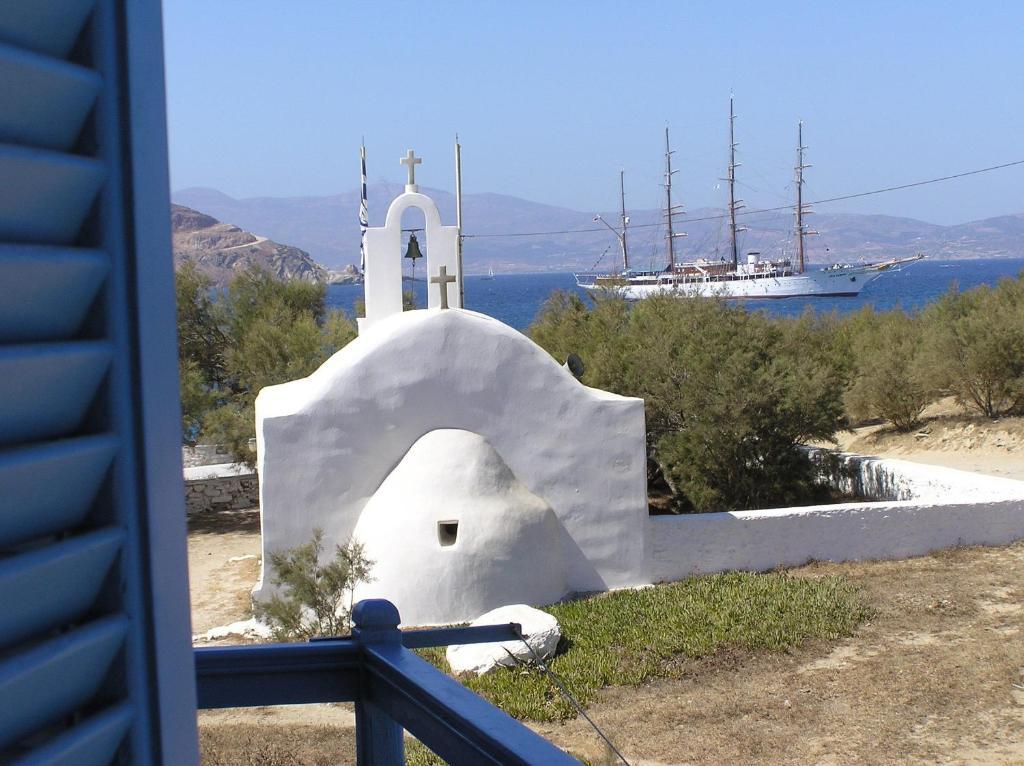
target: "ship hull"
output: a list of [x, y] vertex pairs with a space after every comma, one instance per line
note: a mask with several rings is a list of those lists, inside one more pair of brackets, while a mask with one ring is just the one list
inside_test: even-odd
[[664, 276], [657, 278], [589, 279], [585, 276], [577, 276], [577, 285], [593, 295], [614, 294], [631, 301], [640, 300], [656, 295], [668, 295], [723, 298], [741, 300], [778, 299], [802, 297], [855, 297], [871, 282], [891, 267], [880, 265], [863, 266], [857, 265], [793, 274], [777, 275], [749, 274], [723, 279], [672, 279]]

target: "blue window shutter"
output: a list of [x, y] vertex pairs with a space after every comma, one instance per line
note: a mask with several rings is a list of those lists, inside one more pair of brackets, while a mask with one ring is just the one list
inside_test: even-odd
[[194, 679], [189, 622], [169, 210], [160, 7], [158, 0], [6, 0], [0, 7], [0, 297], [0, 764], [197, 764]]

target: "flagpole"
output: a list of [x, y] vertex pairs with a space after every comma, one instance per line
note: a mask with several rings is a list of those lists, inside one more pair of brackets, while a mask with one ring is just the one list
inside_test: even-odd
[[368, 210], [367, 187], [366, 162], [366, 153], [365, 142], [361, 140], [360, 154], [361, 176], [361, 196], [359, 214], [359, 221], [361, 233], [360, 248], [360, 270], [365, 278], [365, 236], [368, 226]]
[[464, 293], [463, 264], [462, 210], [461, 167], [461, 146], [456, 133], [455, 140], [456, 207], [457, 239], [457, 264], [459, 284], [460, 307], [465, 308]]

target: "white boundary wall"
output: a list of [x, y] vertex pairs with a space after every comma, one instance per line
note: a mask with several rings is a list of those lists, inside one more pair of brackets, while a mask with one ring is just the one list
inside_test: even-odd
[[869, 495], [886, 498], [879, 502], [839, 504], [755, 511], [650, 517], [651, 574], [655, 582], [678, 580], [691, 575], [732, 570], [762, 571], [819, 560], [837, 561], [910, 557], [958, 545], [1007, 543], [1024, 538], [1024, 482], [900, 460], [848, 455], [840, 455], [852, 475], [845, 483]]

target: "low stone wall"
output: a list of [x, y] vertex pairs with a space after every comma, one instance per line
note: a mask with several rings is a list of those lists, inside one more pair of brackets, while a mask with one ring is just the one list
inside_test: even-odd
[[184, 472], [186, 495], [186, 509], [188, 514], [227, 510], [240, 510], [259, 507], [259, 485], [256, 473], [242, 464], [220, 464], [186, 468]]
[[819, 560], [837, 561], [910, 557], [957, 545], [1004, 544], [1024, 538], [1024, 482], [898, 460], [851, 455], [839, 455], [845, 469], [837, 482], [862, 494], [883, 499], [878, 502], [853, 503], [740, 512], [650, 517], [649, 545], [652, 578], [655, 582], [678, 580], [690, 575], [732, 570], [761, 571]]

